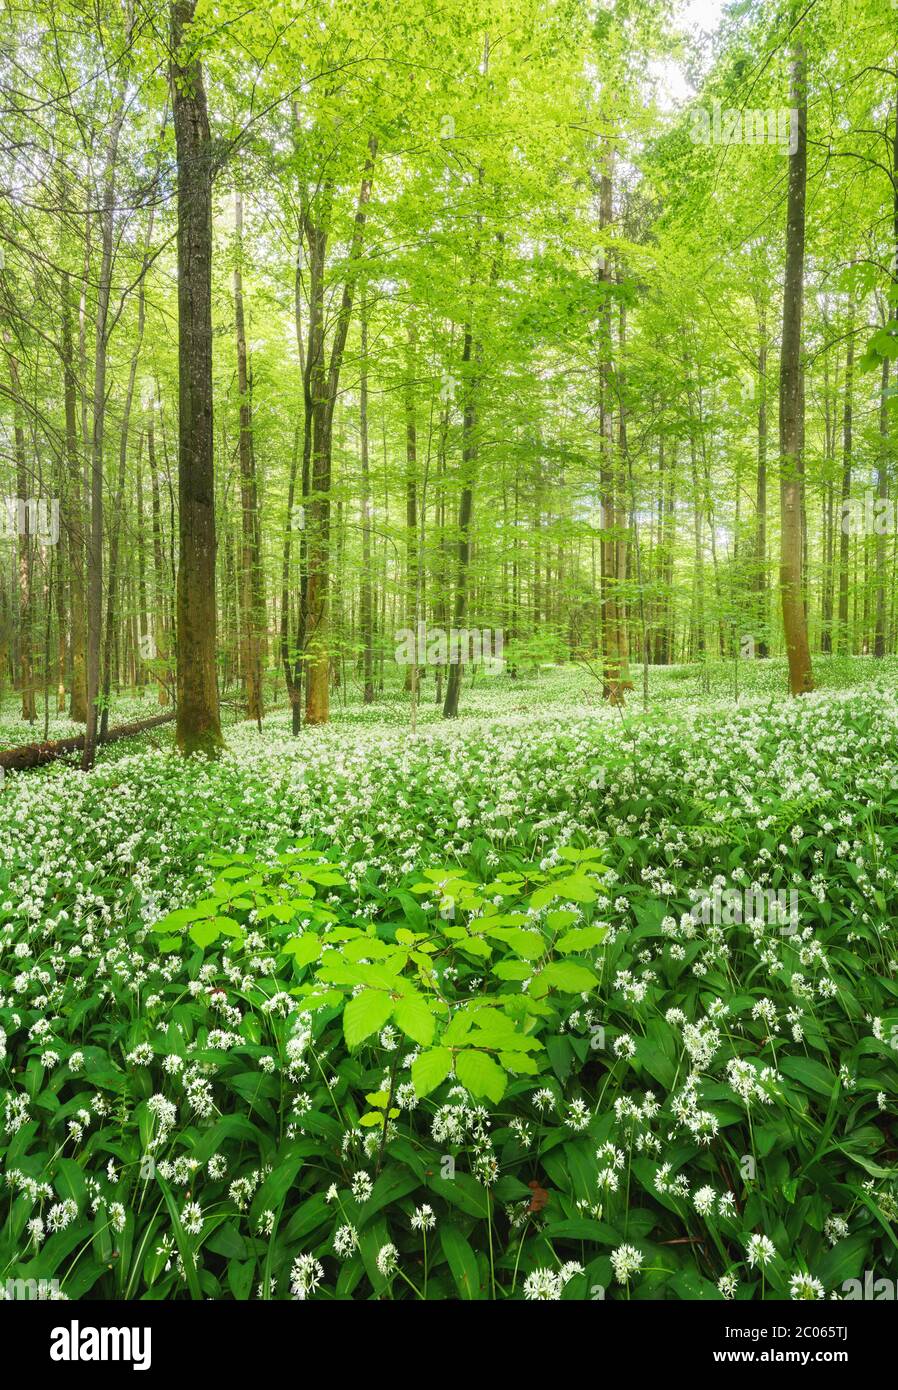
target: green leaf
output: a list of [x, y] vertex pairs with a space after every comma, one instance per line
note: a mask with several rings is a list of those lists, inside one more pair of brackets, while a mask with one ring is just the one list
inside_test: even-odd
[[411, 1075], [417, 1097], [422, 1098], [435, 1089], [449, 1074], [452, 1068], [452, 1054], [448, 1047], [436, 1047], [426, 1052], [420, 1053], [412, 1063]]
[[864, 1274], [866, 1256], [870, 1243], [870, 1232], [861, 1231], [848, 1236], [822, 1255], [814, 1271], [824, 1284], [828, 1292], [843, 1292], [841, 1286], [844, 1281], [850, 1278], [863, 1278]]
[[424, 997], [419, 994], [410, 994], [399, 1002], [393, 1011], [393, 1019], [402, 1032], [419, 1044], [426, 1047], [432, 1042], [436, 1026], [434, 1017]]
[[588, 927], [578, 927], [569, 931], [556, 942], [555, 949], [563, 952], [588, 950], [601, 945], [605, 938], [607, 929], [595, 926]]
[[529, 961], [535, 961], [545, 954], [546, 943], [540, 933], [529, 931], [513, 927], [494, 927], [484, 926], [485, 933], [504, 942], [514, 953]]
[[517, 961], [503, 961], [492, 967], [492, 973], [501, 979], [519, 981], [529, 978], [533, 973], [532, 965]]
[[468, 1242], [456, 1228], [445, 1221], [440, 1228], [440, 1241], [460, 1296], [464, 1300], [477, 1300], [480, 1295], [480, 1280], [476, 1257]]
[[572, 960], [550, 962], [540, 973], [539, 980], [542, 984], [571, 993], [582, 993], [588, 991], [594, 986], [596, 979], [594, 972], [583, 964]]
[[309, 932], [289, 939], [282, 948], [283, 953], [292, 955], [300, 966], [306, 965], [317, 959], [321, 951], [321, 943], [313, 933]]
[[172, 1225], [173, 1232], [183, 1264], [186, 1278], [191, 1297], [195, 1301], [201, 1301], [203, 1297], [199, 1282], [197, 1268], [189, 1237], [183, 1227], [177, 1205], [173, 1195], [167, 1184], [157, 1173], [156, 1179], [162, 1192]]
[[486, 1097], [496, 1103], [500, 1101], [505, 1090], [507, 1074], [487, 1053], [469, 1049], [460, 1052], [456, 1059], [456, 1074], [460, 1083], [476, 1098]]
[[785, 1075], [798, 1082], [805, 1088], [827, 1098], [832, 1096], [834, 1088], [838, 1083], [838, 1077], [820, 1063], [809, 1058], [788, 1056], [780, 1059], [779, 1068]]
[[547, 914], [546, 920], [546, 924], [549, 930], [553, 932], [557, 931], [565, 927], [572, 926], [576, 921], [579, 914], [575, 911], [570, 909], [557, 909]]
[[596, 890], [592, 883], [581, 873], [575, 873], [568, 877], [556, 880], [554, 886], [556, 893], [575, 902], [588, 903], [594, 902], [597, 895]]
[[492, 954], [492, 949], [488, 943], [482, 937], [474, 936], [469, 936], [457, 942], [459, 949], [483, 959], [488, 959]]
[[227, 916], [216, 916], [213, 921], [221, 932], [232, 937], [242, 936], [242, 928], [239, 922]]
[[182, 908], [169, 913], [153, 926], [152, 931], [162, 933], [169, 933], [177, 929], [188, 925], [196, 920], [199, 914], [196, 908]]
[[500, 1051], [498, 1055], [501, 1065], [514, 1074], [536, 1075], [539, 1071], [539, 1066], [533, 1058], [523, 1054]]
[[255, 1268], [255, 1260], [251, 1259], [242, 1262], [234, 1260], [229, 1261], [227, 1273], [228, 1285], [236, 1301], [244, 1302], [248, 1299], [252, 1290]]
[[374, 989], [365, 989], [360, 994], [349, 1000], [344, 1010], [343, 1019], [343, 1030], [347, 1046], [351, 1049], [358, 1047], [364, 1040], [382, 1028], [393, 1012], [393, 1002], [389, 994], [383, 991]]
[[217, 940], [221, 931], [213, 918], [212, 920], [195, 923], [189, 930], [189, 935], [196, 945], [204, 948]]

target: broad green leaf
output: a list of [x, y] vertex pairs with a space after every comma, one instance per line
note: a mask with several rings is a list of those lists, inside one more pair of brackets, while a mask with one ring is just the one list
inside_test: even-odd
[[356, 1048], [367, 1038], [382, 1028], [393, 1012], [393, 1002], [389, 994], [384, 991], [373, 989], [365, 989], [346, 1004], [343, 1016], [343, 1027], [345, 1040], [350, 1049]]
[[456, 1074], [460, 1083], [476, 1098], [486, 1097], [496, 1103], [500, 1101], [505, 1090], [507, 1075], [501, 1066], [485, 1052], [465, 1049], [456, 1056]]
[[594, 972], [582, 963], [571, 960], [550, 962], [540, 973], [539, 979], [544, 985], [570, 993], [581, 993], [589, 991], [595, 985], [596, 979]]
[[436, 1025], [434, 1017], [424, 997], [418, 994], [412, 994], [401, 1000], [396, 1006], [393, 1012], [393, 1018], [397, 1026], [408, 1036], [420, 1045], [426, 1047], [432, 1042]]
[[281, 948], [284, 953], [292, 955], [300, 966], [306, 965], [317, 959], [321, 952], [321, 943], [318, 937], [311, 932], [307, 932], [300, 936], [290, 938]]
[[437, 1087], [449, 1074], [452, 1068], [452, 1054], [448, 1047], [437, 1047], [419, 1054], [412, 1063], [411, 1075], [417, 1096], [422, 1099]]
[[220, 934], [219, 928], [214, 919], [210, 921], [196, 922], [189, 930], [189, 935], [196, 945], [204, 948], [217, 940]]

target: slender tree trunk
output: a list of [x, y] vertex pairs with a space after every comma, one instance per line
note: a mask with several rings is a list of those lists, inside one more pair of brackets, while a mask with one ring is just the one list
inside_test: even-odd
[[[823, 485], [822, 525], [824, 550], [821, 607], [821, 652], [832, 653], [832, 642], [834, 588], [834, 487], [832, 479], [835, 449], [834, 435], [835, 429], [834, 390], [831, 394], [828, 358], [824, 358], [824, 457], [825, 479]], [[838, 366], [835, 375], [836, 383], [838, 379]]]
[[[849, 323], [846, 350], [845, 390], [843, 416], [843, 457], [841, 497], [844, 504], [850, 498], [852, 482], [853, 440], [853, 403], [854, 323], [853, 316]], [[840, 531], [838, 617], [837, 622], [837, 649], [841, 654], [849, 650], [848, 598], [849, 590], [849, 559], [850, 537], [847, 521], [847, 509], [843, 506], [842, 526]]]
[[17, 499], [16, 511], [19, 612], [19, 664], [21, 687], [21, 711], [23, 720], [33, 724], [36, 718], [36, 706], [34, 673], [33, 592], [33, 545], [31, 528], [32, 511], [28, 503], [35, 495], [36, 489], [30, 485], [27, 464], [26, 442], [21, 410], [22, 390], [17, 359], [10, 353], [9, 367], [14, 399], [14, 441]]
[[767, 639], [767, 450], [768, 433], [767, 410], [767, 373], [768, 343], [765, 305], [761, 304], [758, 309], [758, 323], [759, 341], [757, 366], [758, 386], [757, 456], [755, 574], [756, 606], [756, 618], [758, 638], [755, 648], [756, 655], [760, 660], [770, 655]]
[[[886, 547], [885, 532], [877, 534], [876, 565], [876, 623], [874, 641], [874, 657], [881, 658], [885, 655], [887, 643], [886, 592]], [[881, 384], [879, 425], [880, 433], [880, 453], [878, 469], [878, 494], [881, 499], [887, 499], [889, 491], [889, 394], [890, 359], [883, 360]], [[890, 317], [893, 331], [898, 333], [898, 95], [896, 95], [892, 148], [893, 222], [893, 241], [894, 255], [892, 277], [893, 300]]]
[[[470, 371], [477, 353], [473, 346], [470, 325], [466, 325], [462, 360], [465, 367], [465, 400], [463, 418], [462, 485], [459, 505], [457, 563], [453, 626], [460, 630], [464, 625], [468, 601], [468, 575], [471, 553], [471, 541], [470, 534], [473, 510], [473, 488], [477, 457], [477, 448], [475, 436], [477, 417], [475, 400], [477, 384]], [[454, 661], [450, 660], [443, 712], [444, 719], [457, 717], [459, 710], [463, 653], [459, 650]]]
[[805, 53], [800, 37], [795, 42], [791, 71], [790, 107], [797, 111], [797, 143], [789, 164], [786, 254], [780, 380], [781, 557], [780, 578], [784, 629], [788, 660], [790, 689], [793, 696], [812, 690], [813, 684], [805, 608], [802, 593], [801, 456], [803, 437], [801, 370], [807, 152], [807, 102]]
[[[886, 648], [886, 541], [884, 524], [881, 520], [876, 533], [876, 570], [875, 625], [873, 656], [880, 659], [884, 657]], [[880, 435], [880, 452], [877, 474], [877, 494], [883, 501], [888, 498], [888, 485], [889, 479], [887, 461], [889, 445], [889, 394], [890, 359], [885, 358], [882, 363], [879, 419]]]
[[705, 620], [704, 551], [703, 538], [704, 506], [699, 479], [697, 453], [694, 434], [691, 430], [690, 436], [691, 471], [693, 500], [694, 550], [694, 561], [695, 569], [693, 599], [693, 659], [704, 659], [706, 647]]
[[88, 771], [94, 763], [99, 720], [103, 582], [103, 483], [109, 312], [114, 252], [114, 217], [118, 147], [124, 117], [127, 74], [123, 69], [110, 125], [102, 187], [102, 205], [100, 219], [101, 259], [97, 289], [93, 391], [93, 415], [90, 460], [90, 520], [87, 549], [87, 641], [86, 660], [87, 714], [82, 766]]
[[[622, 301], [619, 313], [618, 360], [616, 376], [618, 441], [618, 456], [615, 469], [615, 493], [616, 501], [614, 521], [616, 536], [613, 566], [618, 586], [625, 585], [631, 574], [631, 548], [629, 542], [631, 520], [628, 511], [627, 498], [632, 511], [632, 478], [629, 474], [629, 454], [627, 438], [627, 410], [624, 396], [625, 388], [624, 364], [626, 349], [626, 308]], [[633, 689], [629, 666], [630, 641], [629, 634], [629, 605], [625, 599], [617, 599], [618, 629], [618, 672], [620, 703], [624, 702], [625, 692]], [[644, 613], [640, 596], [643, 629], [644, 625]], [[645, 646], [645, 635], [643, 631], [643, 651]]]
[[[600, 387], [600, 445], [601, 449], [600, 482], [603, 533], [600, 548], [603, 661], [603, 697], [612, 705], [624, 704], [622, 669], [625, 658], [619, 592], [619, 564], [618, 511], [615, 484], [613, 387], [612, 382], [612, 310], [609, 289], [600, 321], [601, 344]], [[608, 166], [601, 174], [599, 188], [600, 227], [605, 228], [612, 221], [612, 196], [611, 153], [610, 148], [607, 156]], [[609, 288], [613, 279], [604, 259], [599, 271], [599, 283]]]
[[163, 546], [160, 487], [155, 445], [155, 426], [156, 400], [150, 402], [146, 427], [147, 455], [151, 487], [152, 531], [154, 570], [154, 640], [152, 648], [162, 671], [158, 684], [158, 704], [165, 707], [169, 699], [168, 640], [171, 629], [169, 619], [170, 604], [168, 579]]
[[[408, 331], [408, 344], [404, 398], [406, 433], [406, 465], [405, 482], [406, 504], [406, 568], [405, 585], [407, 626], [415, 633], [415, 650], [417, 650], [417, 633], [415, 627], [416, 598], [418, 582], [417, 519], [417, 434], [414, 384], [413, 380], [414, 368], [415, 330], [411, 326]], [[407, 665], [405, 675], [405, 689], [410, 692], [414, 702], [417, 671], [416, 663], [412, 662]]]
[[75, 371], [72, 332], [71, 286], [68, 273], [64, 272], [61, 279], [61, 331], [65, 424], [66, 478], [62, 496], [63, 515], [68, 545], [71, 639], [71, 680], [69, 714], [70, 720], [86, 723], [87, 713], [86, 669], [86, 608], [84, 552], [83, 463], [78, 434], [77, 411], [78, 388]]
[[360, 442], [361, 464], [362, 564], [360, 600], [360, 624], [363, 653], [364, 704], [372, 704], [374, 699], [373, 603], [372, 580], [371, 518], [368, 423], [368, 336], [367, 302], [363, 292], [360, 307], [361, 349], [360, 376]]
[[[306, 722], [313, 725], [327, 722], [329, 715], [330, 630], [330, 520], [333, 417], [352, 310], [378, 141], [372, 136], [369, 140], [368, 151], [357, 202], [347, 272], [333, 336], [328, 364], [325, 360], [323, 314], [318, 331], [316, 350], [309, 362], [312, 393], [312, 463], [308, 526], [306, 613]], [[309, 241], [323, 266], [327, 235], [323, 221], [309, 227]]]
[[242, 663], [246, 698], [246, 717], [255, 720], [260, 728], [263, 715], [261, 640], [265, 619], [259, 507], [245, 322], [242, 268], [243, 248], [243, 199], [239, 189], [235, 196], [236, 257], [233, 277], [234, 288], [239, 404], [239, 448], [241, 491], [242, 542], [241, 596], [243, 651]]
[[[309, 352], [305, 348], [302, 326], [302, 302], [303, 224], [301, 220], [298, 236], [294, 282], [294, 325], [301, 372], [303, 419], [296, 423], [288, 487], [288, 505], [282, 557], [280, 636], [281, 659], [291, 714], [292, 735], [297, 736], [301, 728], [303, 652], [305, 636], [306, 572], [306, 504], [309, 490], [311, 447], [311, 395], [309, 362], [320, 298], [317, 287], [318, 265], [311, 266]], [[290, 650], [290, 576], [294, 530], [299, 531], [300, 591], [296, 615], [297, 628], [294, 651]], [[295, 501], [300, 452], [302, 461], [300, 486], [303, 503], [297, 508]], [[299, 116], [294, 109], [294, 130]]]
[[144, 507], [143, 474], [141, 462], [139, 458], [136, 479], [136, 538], [137, 560], [137, 624], [135, 654], [135, 683], [139, 690], [145, 688], [148, 678], [143, 662], [150, 658], [151, 651], [148, 618], [147, 595], [146, 560], [144, 533]]
[[106, 626], [103, 656], [103, 697], [100, 724], [100, 742], [105, 740], [109, 725], [109, 701], [111, 689], [111, 656], [115, 630], [118, 594], [120, 538], [123, 518], [129, 428], [145, 325], [145, 276], [148, 269], [154, 217], [152, 207], [148, 215], [145, 246], [138, 298], [136, 338], [131, 358], [122, 414], [117, 485], [109, 538], [109, 573], [108, 577]]

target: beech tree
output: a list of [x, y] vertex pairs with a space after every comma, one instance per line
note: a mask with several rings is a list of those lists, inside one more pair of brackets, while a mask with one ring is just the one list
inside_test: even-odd
[[222, 743], [216, 668], [216, 537], [214, 483], [212, 353], [212, 208], [213, 154], [201, 62], [192, 46], [197, 42], [193, 27], [196, 0], [175, 0], [171, 7], [172, 107], [177, 148], [178, 376], [179, 427], [178, 442], [179, 554], [177, 585], [177, 741], [183, 752], [211, 752]]

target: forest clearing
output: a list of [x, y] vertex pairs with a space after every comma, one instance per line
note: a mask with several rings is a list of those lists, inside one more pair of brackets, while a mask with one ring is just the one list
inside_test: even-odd
[[[766, 1304], [895, 1301], [898, 1245], [898, 11], [887, 1], [449, 0], [419, 14], [390, 0], [248, 6], [225, 0], [21, 0], [0, 17], [0, 1300], [109, 1302], [54, 1331], [47, 1363], [115, 1357], [85, 1320], [119, 1304], [558, 1302], [689, 1304], [766, 1337]], [[823, 1341], [769, 1359], [842, 1360], [843, 1313], [812, 1322]]]

